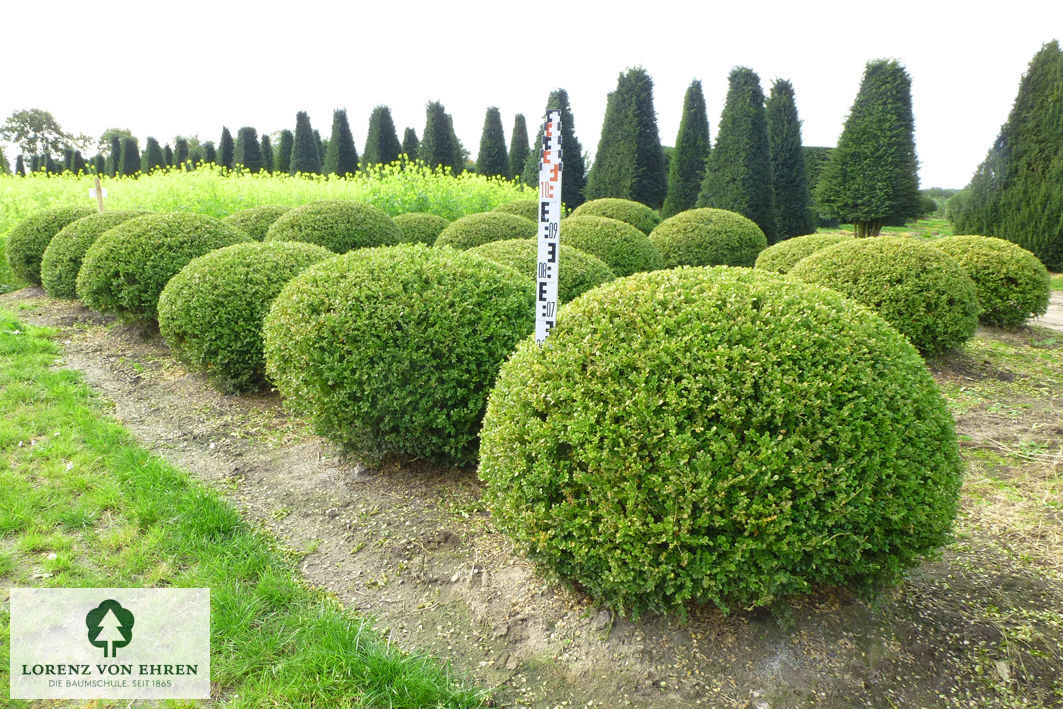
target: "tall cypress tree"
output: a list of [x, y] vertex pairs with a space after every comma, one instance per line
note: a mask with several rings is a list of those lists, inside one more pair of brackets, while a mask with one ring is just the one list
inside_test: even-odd
[[345, 109], [336, 109], [334, 113], [331, 136], [327, 148], [324, 164], [324, 173], [342, 176], [355, 173], [358, 169], [358, 156]]
[[274, 161], [272, 146], [268, 134], [264, 133], [261, 137], [260, 144], [260, 148], [262, 159], [262, 170], [266, 172], [272, 172]]
[[59, 166], [55, 162], [50, 152], [44, 155], [44, 169], [47, 174], [59, 174], [60, 170]]
[[885, 222], [892, 218], [902, 219], [918, 216], [920, 209], [910, 79], [905, 69], [894, 60], [875, 60], [867, 64], [861, 85], [836, 147], [817, 185], [817, 202], [830, 214], [852, 223], [857, 236], [877, 236]]
[[281, 173], [290, 173], [291, 158], [294, 141], [294, 135], [291, 130], [284, 129], [280, 133], [278, 148], [275, 154], [274, 171]]
[[163, 149], [166, 165], [172, 167], [174, 163], [174, 155], [173, 151], [168, 143], [165, 144]]
[[381, 105], [375, 107], [371, 113], [363, 158], [363, 162], [367, 165], [376, 164], [389, 164], [395, 161], [404, 150], [399, 141], [389, 107]]
[[141, 161], [141, 173], [148, 174], [155, 169], [164, 166], [165, 162], [165, 157], [161, 147], [156, 139], [152, 137], [148, 137]]
[[319, 160], [323, 167], [325, 157], [327, 150], [327, 146], [326, 141], [323, 140], [318, 130], [313, 130], [313, 134], [318, 153]]
[[103, 176], [105, 174], [106, 166], [106, 162], [104, 157], [101, 153], [97, 153], [93, 158], [92, 165], [93, 172], [97, 175]]
[[175, 166], [179, 166], [185, 169], [188, 169], [189, 153], [189, 145], [187, 139], [181, 137], [175, 138], [174, 153], [174, 162]]
[[506, 148], [504, 130], [498, 107], [489, 107], [486, 112], [476, 164], [478, 174], [488, 176], [499, 176], [507, 179], [511, 178], [509, 160]]
[[[585, 189], [587, 181], [586, 165], [581, 144], [575, 134], [574, 120], [566, 89], [555, 89], [548, 97], [546, 109], [559, 109], [561, 115], [562, 129], [562, 158], [564, 166], [564, 173], [562, 179], [562, 202], [571, 210], [585, 202]], [[526, 159], [522, 179], [525, 184], [537, 186], [539, 179], [539, 164], [543, 133], [540, 122], [535, 143], [531, 147]]]
[[708, 115], [701, 82], [695, 79], [687, 89], [684, 99], [682, 115], [673, 155], [669, 164], [667, 195], [662, 210], [662, 216], [667, 217], [695, 207], [701, 181], [705, 173], [705, 163], [710, 151], [710, 140]]
[[216, 161], [218, 165], [229, 169], [233, 169], [235, 165], [235, 145], [231, 133], [227, 127], [223, 127], [223, 129], [217, 150]]
[[813, 233], [816, 225], [812, 209], [804, 156], [802, 152], [800, 124], [792, 84], [785, 80], [776, 80], [766, 103], [774, 197], [780, 239]]
[[2, 147], [0, 147], [0, 174], [7, 174], [9, 171], [9, 165], [7, 160], [4, 154]]
[[71, 171], [75, 174], [83, 173], [87, 173], [87, 166], [85, 161], [79, 150], [75, 150], [73, 154]]
[[257, 132], [253, 127], [245, 126], [238, 130], [234, 153], [234, 165], [240, 165], [252, 173], [256, 173], [262, 170], [263, 164], [263, 158]]
[[459, 148], [455, 144], [455, 137], [451, 119], [440, 102], [430, 102], [426, 108], [426, 122], [419, 148], [419, 158], [431, 167], [448, 166], [457, 174], [463, 169], [463, 165], [455, 165]]
[[19, 177], [25, 177], [25, 168], [24, 157], [21, 153], [16, 157], [15, 170], [15, 175]]
[[402, 153], [410, 160], [415, 160], [419, 158], [420, 152], [420, 142], [414, 129], [408, 126], [404, 132], [404, 136], [402, 146]]
[[107, 175], [114, 178], [119, 172], [121, 161], [121, 152], [122, 146], [121, 139], [117, 136], [112, 136], [110, 140], [110, 155], [108, 158]]
[[123, 176], [129, 176], [134, 175], [141, 169], [141, 158], [138, 145], [136, 138], [129, 137], [121, 138], [121, 144], [120, 159], [117, 174]]
[[667, 188], [664, 160], [653, 104], [652, 80], [642, 67], [635, 67], [620, 75], [616, 90], [609, 99], [600, 142], [591, 171], [588, 176], [586, 194], [588, 198], [617, 197], [630, 199], [658, 209], [663, 203]]
[[298, 112], [297, 116], [290, 161], [289, 174], [303, 173], [314, 174], [321, 174], [321, 162], [318, 144], [306, 112]]
[[217, 164], [217, 152], [214, 143], [211, 141], [207, 141], [202, 144], [203, 156], [203, 161], [207, 163]]
[[41, 156], [37, 154], [32, 154], [30, 160], [30, 170], [31, 174], [36, 173], [40, 170], [41, 166]]
[[63, 159], [61, 171], [67, 171], [74, 172], [74, 148], [69, 146], [63, 149]]
[[518, 113], [515, 117], [510, 142], [509, 152], [510, 176], [516, 179], [521, 179], [530, 150], [529, 139], [525, 117]]
[[745, 66], [733, 69], [729, 78], [729, 88], [721, 118], [716, 143], [706, 162], [706, 171], [698, 197], [697, 206], [725, 209], [739, 213], [754, 221], [762, 230], [771, 244], [777, 240], [777, 224], [771, 175], [770, 152], [763, 92], [757, 75]]

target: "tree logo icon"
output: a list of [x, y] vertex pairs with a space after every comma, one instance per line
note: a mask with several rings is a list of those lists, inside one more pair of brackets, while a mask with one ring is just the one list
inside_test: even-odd
[[88, 630], [88, 640], [92, 646], [103, 648], [105, 657], [116, 658], [116, 652], [118, 648], [127, 646], [132, 641], [132, 631], [134, 624], [134, 614], [112, 598], [104, 601], [97, 607], [88, 612], [85, 620]]

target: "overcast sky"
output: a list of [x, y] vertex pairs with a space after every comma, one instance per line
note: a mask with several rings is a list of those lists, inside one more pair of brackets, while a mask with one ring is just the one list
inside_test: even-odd
[[674, 145], [685, 89], [694, 78], [703, 81], [714, 138], [732, 67], [742, 65], [757, 71], [766, 95], [774, 79], [789, 79], [794, 85], [805, 145], [835, 145], [869, 59], [899, 59], [912, 77], [921, 186], [965, 186], [1007, 117], [1023, 72], [1041, 45], [1063, 34], [1063, 2], [1014, 0], [983, 9], [970, 2], [764, 2], [715, 3], [662, 0], [647, 2], [415, 2], [327, 3], [316, 0], [286, 3], [81, 1], [39, 2], [12, 0], [2, 8], [4, 69], [0, 83], [0, 120], [16, 109], [36, 107], [50, 111], [67, 131], [97, 136], [109, 127], [129, 128], [142, 139], [150, 135], [165, 143], [180, 133], [217, 141], [224, 124], [233, 132], [247, 124], [264, 133], [294, 127], [295, 112], [307, 109], [314, 127], [328, 138], [334, 108], [346, 108], [359, 152], [363, 150], [369, 114], [376, 104], [389, 105], [400, 135], [407, 125], [422, 135], [427, 100], [439, 100], [454, 118], [456, 131], [475, 160], [486, 107], [499, 106], [508, 138], [516, 112], [526, 115], [532, 137], [551, 89], [566, 88], [571, 99], [577, 136], [591, 157], [596, 149], [608, 91], [614, 90], [619, 72], [640, 65], [651, 74], [662, 144]]

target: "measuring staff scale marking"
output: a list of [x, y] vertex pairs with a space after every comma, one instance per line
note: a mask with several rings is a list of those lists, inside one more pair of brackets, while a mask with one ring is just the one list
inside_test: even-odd
[[549, 334], [555, 323], [558, 301], [558, 267], [561, 206], [561, 186], [563, 163], [560, 110], [550, 109], [546, 112], [539, 164], [539, 211], [537, 280], [536, 293], [536, 342], [541, 345]]

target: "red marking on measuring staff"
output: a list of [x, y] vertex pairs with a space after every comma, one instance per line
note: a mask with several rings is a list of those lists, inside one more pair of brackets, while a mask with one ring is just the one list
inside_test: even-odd
[[557, 290], [561, 203], [561, 176], [563, 168], [560, 111], [556, 109], [549, 109], [546, 114], [539, 163], [540, 200], [539, 211], [537, 280], [536, 295], [536, 343], [542, 344], [554, 326], [558, 305]]

